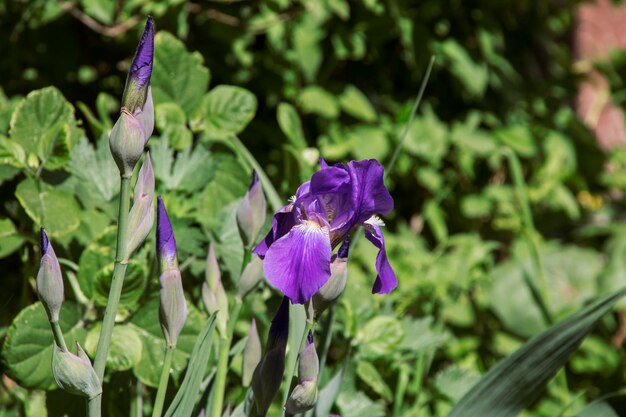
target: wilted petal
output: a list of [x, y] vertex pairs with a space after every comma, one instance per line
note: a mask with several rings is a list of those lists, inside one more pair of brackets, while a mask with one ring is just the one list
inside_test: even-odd
[[313, 221], [306, 221], [293, 227], [286, 235], [274, 242], [267, 252], [264, 261], [264, 271], [267, 278], [270, 283], [288, 297], [295, 303], [301, 304], [309, 300], [326, 282], [329, 278], [331, 273], [330, 269], [331, 249], [328, 232], [328, 228]]
[[386, 252], [385, 243], [379, 221], [375, 220], [369, 220], [364, 224], [365, 228], [365, 235], [367, 239], [379, 249], [379, 250], [376, 260], [376, 269], [378, 274], [371, 293], [380, 294], [385, 294], [390, 292], [397, 287], [398, 283], [397, 277], [388, 260]]
[[352, 161], [348, 163], [348, 169], [351, 179], [353, 206], [357, 212], [353, 224], [359, 224], [364, 222], [374, 214], [384, 215], [388, 214], [393, 208], [394, 204], [393, 199], [384, 184], [384, 169], [378, 161], [371, 159], [372, 160]]

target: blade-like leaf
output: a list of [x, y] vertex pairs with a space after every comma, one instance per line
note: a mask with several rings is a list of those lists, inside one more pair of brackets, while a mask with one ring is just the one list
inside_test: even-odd
[[626, 287], [591, 304], [565, 320], [551, 327], [525, 344], [518, 350], [490, 370], [455, 406], [448, 417], [513, 417], [537, 399], [542, 393], [546, 383], [550, 380], [587, 335], [591, 332], [595, 324], [626, 292]]
[[586, 407], [579, 412], [575, 414], [575, 417], [622, 417], [626, 416], [626, 394], [622, 393], [612, 394], [599, 399], [586, 406]]
[[190, 357], [188, 368], [182, 383], [176, 395], [165, 414], [165, 417], [187, 417], [191, 416], [195, 405], [208, 362], [207, 358], [210, 354], [215, 324], [215, 315], [212, 315], [205, 324], [197, 339]]

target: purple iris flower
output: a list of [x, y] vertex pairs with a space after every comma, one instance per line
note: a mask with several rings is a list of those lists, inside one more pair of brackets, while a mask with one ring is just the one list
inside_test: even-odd
[[393, 208], [393, 200], [383, 182], [384, 169], [377, 160], [350, 161], [347, 165], [339, 164], [329, 166], [321, 159], [321, 168], [306, 182], [301, 185], [291, 203], [280, 209], [274, 216], [272, 228], [266, 237], [253, 251], [264, 260], [264, 272], [269, 282], [289, 298], [293, 303], [304, 304], [327, 282], [331, 274], [331, 258], [333, 249], [348, 237], [351, 231], [358, 226], [364, 226], [367, 239], [379, 249], [376, 261], [377, 277], [371, 292], [380, 294], [389, 293], [397, 286], [397, 278], [387, 258], [384, 239], [381, 228], [383, 224], [375, 215], [387, 215]]
[[163, 271], [171, 267], [177, 267], [178, 263], [176, 253], [176, 242], [169, 217], [161, 196], [157, 196], [157, 231], [156, 235], [157, 247], [157, 257], [158, 257], [161, 269]]

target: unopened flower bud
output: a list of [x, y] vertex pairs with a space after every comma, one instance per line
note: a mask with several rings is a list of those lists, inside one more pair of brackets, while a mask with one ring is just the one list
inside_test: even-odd
[[146, 101], [153, 67], [154, 45], [154, 26], [152, 17], [148, 16], [143, 34], [139, 43], [127, 77], [122, 103], [123, 107], [127, 108], [133, 115], [138, 108], [143, 108]]
[[141, 156], [148, 138], [143, 125], [140, 120], [130, 113], [127, 109], [123, 108], [118, 119], [110, 133], [109, 142], [111, 153], [117, 165], [121, 175], [126, 178], [131, 178], [134, 167]]
[[161, 327], [168, 346], [172, 348], [176, 346], [178, 337], [184, 326], [187, 315], [187, 308], [183, 290], [180, 272], [177, 268], [171, 268], [162, 273], [160, 277], [160, 304], [159, 315]]
[[128, 260], [132, 254], [143, 242], [152, 228], [154, 221], [154, 205], [153, 201], [155, 184], [153, 171], [149, 153], [148, 152], [139, 172], [134, 191], [133, 204], [128, 217], [128, 241], [125, 259]]
[[237, 295], [241, 300], [249, 293], [254, 290], [263, 279], [263, 261], [257, 257], [253, 257], [243, 270], [238, 286]]
[[349, 238], [346, 238], [331, 263], [331, 276], [328, 281], [324, 284], [312, 298], [312, 303], [315, 316], [319, 317], [322, 312], [333, 305], [343, 292], [346, 286], [347, 278], [347, 267], [349, 247]]
[[59, 315], [64, 296], [64, 286], [60, 266], [53, 248], [49, 241], [44, 229], [41, 227], [40, 232], [42, 256], [40, 262], [40, 266], [37, 277], [36, 284], [37, 292], [42, 303], [47, 313], [50, 322], [57, 322], [59, 319]]
[[285, 364], [285, 353], [289, 330], [289, 302], [287, 297], [284, 297], [270, 327], [266, 352], [261, 361], [255, 369], [252, 379], [252, 387], [259, 417], [265, 417], [270, 405], [280, 388], [284, 372]]
[[297, 414], [305, 412], [314, 407], [317, 401], [318, 393], [317, 380], [319, 372], [319, 361], [313, 341], [313, 337], [310, 331], [307, 338], [306, 345], [300, 354], [300, 358], [298, 370], [298, 383], [290, 395], [286, 404], [286, 411], [290, 414]]
[[170, 268], [178, 268], [178, 262], [176, 252], [176, 242], [169, 217], [161, 196], [157, 196], [157, 230], [156, 234], [157, 250], [157, 256], [159, 263], [160, 271], [163, 272]]
[[261, 360], [262, 350], [261, 342], [256, 325], [255, 319], [253, 319], [243, 351], [242, 376], [242, 383], [244, 387], [248, 387], [250, 385], [254, 371]]
[[77, 341], [77, 356], [55, 345], [53, 349], [52, 370], [54, 378], [58, 386], [69, 393], [86, 397], [90, 399], [100, 395], [102, 391], [101, 385], [88, 357]]
[[220, 270], [213, 244], [209, 248], [206, 262], [205, 275], [205, 281], [202, 287], [202, 296], [207, 310], [210, 314], [217, 313], [216, 320], [216, 325], [221, 336], [226, 338], [228, 320], [229, 316], [228, 311], [228, 300], [222, 283]]
[[266, 216], [266, 202], [261, 183], [255, 171], [253, 175], [252, 181], [248, 190], [240, 204], [237, 210], [236, 216], [239, 232], [245, 248], [250, 248], [254, 243], [259, 233], [265, 222]]

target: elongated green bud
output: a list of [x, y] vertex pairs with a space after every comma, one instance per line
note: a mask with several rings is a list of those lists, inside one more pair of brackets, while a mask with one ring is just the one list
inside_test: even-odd
[[252, 379], [252, 387], [259, 417], [265, 416], [274, 398], [279, 391], [283, 376], [285, 367], [285, 353], [289, 330], [289, 301], [287, 297], [284, 297], [270, 327], [266, 352], [261, 361], [255, 369]]
[[244, 387], [248, 387], [250, 385], [254, 371], [261, 360], [262, 350], [261, 342], [256, 325], [255, 319], [253, 319], [243, 352], [242, 375], [242, 383]]
[[172, 268], [165, 271], [160, 277], [160, 304], [159, 315], [161, 327], [168, 347], [172, 348], [176, 346], [178, 337], [184, 326], [187, 315], [187, 309], [182, 284], [180, 270]]
[[266, 217], [266, 202], [262, 187], [256, 172], [253, 172], [253, 176], [252, 181], [248, 190], [241, 202], [237, 210], [236, 216], [239, 232], [245, 248], [249, 248], [253, 245], [260, 231], [264, 224]]
[[102, 390], [100, 382], [95, 372], [87, 355], [77, 341], [77, 356], [55, 345], [53, 349], [52, 372], [57, 385], [64, 390], [70, 393], [83, 396], [91, 399], [101, 394]]
[[319, 317], [323, 311], [335, 304], [336, 300], [340, 297], [346, 287], [347, 277], [347, 269], [349, 246], [349, 238], [346, 238], [331, 263], [331, 277], [318, 291], [312, 298], [312, 304], [315, 317]]
[[318, 395], [317, 383], [319, 371], [319, 360], [314, 346], [312, 333], [309, 331], [306, 344], [304, 348], [300, 354], [300, 358], [298, 370], [298, 383], [290, 395], [286, 404], [286, 411], [291, 414], [297, 414], [305, 412], [314, 407], [317, 401]]
[[50, 322], [58, 322], [60, 311], [64, 297], [64, 286], [60, 266], [53, 248], [49, 241], [44, 228], [40, 228], [40, 232], [42, 256], [36, 282], [37, 293], [47, 313]]
[[207, 310], [210, 314], [217, 313], [216, 318], [216, 326], [221, 336], [226, 338], [227, 332], [227, 327], [229, 315], [228, 310], [228, 300], [222, 283], [220, 270], [216, 254], [213, 245], [210, 245], [207, 255], [205, 273], [205, 281], [202, 287], [202, 296]]
[[130, 211], [128, 221], [128, 238], [127, 249], [125, 259], [128, 260], [132, 254], [143, 242], [152, 229], [154, 222], [154, 196], [155, 180], [149, 153], [147, 153], [141, 168], [139, 172], [134, 191], [133, 201], [133, 205]]
[[255, 256], [251, 260], [246, 266], [243, 271], [238, 285], [237, 296], [241, 299], [254, 290], [263, 279], [263, 260]]

